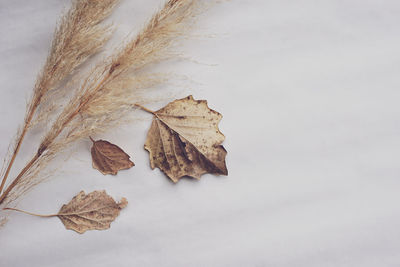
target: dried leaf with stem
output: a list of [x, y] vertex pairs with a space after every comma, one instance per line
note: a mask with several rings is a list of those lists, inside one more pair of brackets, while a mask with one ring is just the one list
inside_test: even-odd
[[161, 10], [155, 14], [141, 32], [134, 38], [128, 42], [104, 63], [97, 65], [90, 73], [69, 103], [57, 118], [41, 142], [37, 152], [2, 194], [0, 198], [0, 203], [9, 203], [19, 197], [21, 192], [34, 186], [38, 178], [38, 173], [58, 154], [75, 141], [102, 132], [115, 126], [121, 118], [131, 112], [134, 108], [134, 103], [141, 103], [142, 99], [140, 93], [142, 89], [152, 88], [161, 81], [156, 77], [152, 77], [149, 70], [151, 66], [169, 58], [174, 54], [172, 49], [191, 27], [195, 17], [200, 13], [207, 4], [205, 0], [168, 0]]
[[123, 197], [120, 202], [115, 202], [113, 198], [108, 195], [105, 191], [94, 191], [86, 195], [84, 191], [82, 191], [77, 195], [67, 204], [63, 205], [57, 214], [46, 215], [42, 215], [29, 212], [14, 208], [4, 208], [4, 210], [12, 210], [39, 217], [47, 218], [52, 217], [57, 217], [60, 219], [67, 229], [70, 229], [82, 234], [88, 230], [104, 230], [110, 228], [110, 224], [114, 221], [119, 214], [121, 209], [125, 208], [129, 202]]
[[218, 128], [218, 124], [222, 118], [221, 114], [209, 108], [206, 100], [196, 100], [191, 96], [171, 102], [163, 108], [157, 111], [153, 111], [141, 106], [142, 109], [153, 114], [154, 118], [145, 143], [145, 149], [149, 151], [150, 161], [152, 169], [158, 167], [175, 183], [185, 176], [189, 176], [198, 179], [205, 173], [209, 173], [227, 175], [228, 171], [226, 166], [225, 159], [227, 153], [225, 149], [221, 144], [225, 138]]
[[11, 169], [25, 137], [31, 125], [35, 124], [34, 120], [43, 116], [34, 114], [40, 109], [46, 111], [45, 105], [53, 105], [57, 98], [48, 99], [50, 92], [58, 88], [63, 81], [91, 56], [99, 51], [111, 36], [111, 30], [110, 25], [102, 25], [99, 23], [106, 19], [120, 0], [73, 0], [71, 8], [62, 18], [55, 32], [50, 51], [45, 64], [41, 72], [38, 76], [36, 83], [33, 90], [33, 94], [28, 104], [24, 122], [21, 129], [17, 134], [14, 145], [5, 161], [1, 175], [2, 179], [0, 186], [0, 193], [2, 192]]

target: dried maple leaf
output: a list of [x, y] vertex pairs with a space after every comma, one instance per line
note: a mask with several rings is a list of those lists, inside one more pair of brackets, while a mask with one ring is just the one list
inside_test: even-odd
[[118, 203], [104, 191], [95, 191], [86, 195], [84, 191], [82, 191], [77, 195], [67, 204], [62, 206], [62, 207], [57, 215], [63, 223], [67, 229], [73, 230], [81, 234], [88, 230], [102, 230], [110, 228], [110, 224], [119, 214], [121, 209], [127, 206], [128, 201], [124, 198]]
[[228, 172], [226, 166], [225, 159], [227, 152], [221, 144], [225, 138], [218, 128], [218, 123], [223, 118], [221, 114], [209, 108], [206, 100], [194, 100], [192, 95], [182, 99], [173, 101], [163, 108], [155, 112], [144, 109], [154, 114], [153, 122], [147, 136], [145, 145], [145, 149], [149, 151], [150, 155], [151, 168], [159, 167], [173, 182], [178, 182], [181, 177], [188, 176], [199, 179], [202, 174], [209, 173], [227, 175]]
[[101, 140], [96, 141], [91, 138], [93, 145], [91, 149], [92, 161], [93, 168], [97, 169], [105, 175], [108, 174], [116, 175], [119, 172], [117, 171], [131, 168], [135, 164], [130, 160], [130, 156], [117, 146], [107, 141]]

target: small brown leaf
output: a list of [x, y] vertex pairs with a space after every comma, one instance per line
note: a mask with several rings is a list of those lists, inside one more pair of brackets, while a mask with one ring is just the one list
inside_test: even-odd
[[95, 191], [86, 195], [84, 191], [82, 191], [67, 204], [62, 206], [62, 207], [57, 215], [60, 219], [67, 229], [73, 230], [81, 234], [88, 230], [104, 230], [110, 228], [110, 224], [119, 214], [121, 209], [127, 206], [128, 202], [125, 198], [122, 198], [121, 202], [117, 203], [104, 191]]
[[107, 141], [101, 140], [96, 141], [91, 138], [93, 145], [91, 149], [92, 158], [92, 162], [93, 168], [97, 169], [105, 175], [108, 174], [116, 175], [119, 172], [117, 171], [131, 168], [135, 164], [130, 160], [130, 156], [124, 152], [121, 148]]
[[221, 145], [225, 138], [218, 128], [218, 123], [223, 118], [221, 114], [209, 108], [206, 100], [194, 100], [192, 96], [187, 97], [170, 103], [165, 107], [153, 113], [154, 117], [151, 127], [148, 133], [146, 142], [144, 148], [150, 152], [150, 159], [152, 170], [156, 167], [160, 168], [172, 181], [178, 182], [181, 177], [188, 176], [199, 179], [202, 174], [209, 173], [227, 175], [228, 173], [226, 166], [225, 159], [227, 153], [223, 146]]

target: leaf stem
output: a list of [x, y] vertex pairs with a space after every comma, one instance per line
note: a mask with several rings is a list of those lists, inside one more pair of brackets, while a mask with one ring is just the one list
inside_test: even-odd
[[154, 115], [157, 115], [155, 114], [156, 112], [149, 109], [139, 104], [135, 104], [133, 105], [143, 110], [144, 111], [145, 111]]
[[19, 212], [30, 215], [38, 217], [46, 218], [59, 216], [57, 215], [59, 214], [55, 214], [45, 215], [37, 214], [33, 213], [18, 209], [14, 208], [3, 208], [3, 210], [10, 210]]

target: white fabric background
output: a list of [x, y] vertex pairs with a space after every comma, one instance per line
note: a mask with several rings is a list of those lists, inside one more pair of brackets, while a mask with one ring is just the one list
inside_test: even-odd
[[[159, 170], [150, 171], [147, 152], [142, 149], [152, 116], [140, 113], [141, 120], [97, 138], [105, 138], [123, 147], [133, 158], [137, 166], [114, 177], [102, 175], [90, 167], [90, 141], [84, 141], [51, 181], [38, 186], [20, 202], [19, 208], [39, 213], [53, 213], [82, 189], [88, 192], [103, 188], [115, 198], [127, 197], [130, 203], [107, 231], [91, 231], [81, 235], [66, 230], [57, 218], [43, 219], [15, 213], [11, 214], [9, 223], [0, 231], [0, 266], [292, 266], [400, 266], [400, 193], [400, 109], [398, 104], [400, 95], [400, 31], [400, 3], [396, 1], [351, 0], [345, 1], [233, 0], [213, 8], [200, 19], [194, 36], [182, 49], [190, 57], [205, 64], [177, 60], [169, 64], [164, 70], [186, 75], [192, 80], [173, 96], [174, 86], [170, 85], [158, 94], [162, 100], [149, 106], [155, 110], [175, 98], [193, 94], [196, 99], [207, 99], [210, 106], [225, 115], [219, 127], [227, 137], [224, 144], [228, 152], [229, 177], [204, 176], [200, 181], [184, 179], [174, 186]], [[4, 155], [10, 140], [24, 116], [26, 100], [30, 94], [36, 76], [46, 57], [55, 24], [63, 8], [69, 5], [69, 0], [0, 0], [0, 154]], [[128, 33], [136, 31], [163, 1], [157, 0], [124, 0], [110, 19], [119, 27], [112, 42], [117, 43]], [[36, 148], [27, 139], [16, 169], [20, 168]]]

